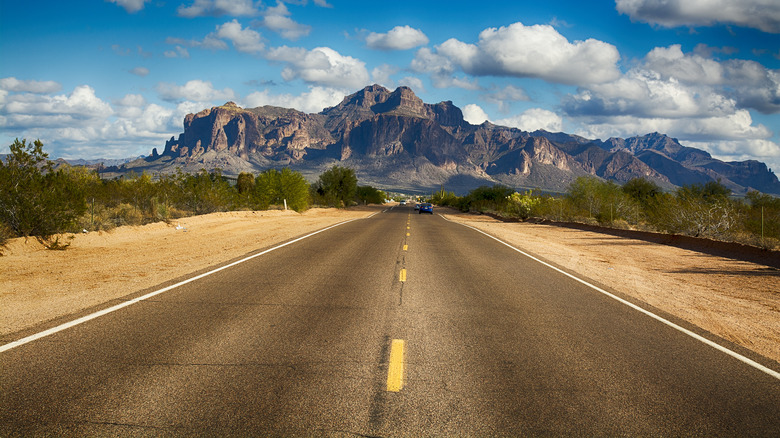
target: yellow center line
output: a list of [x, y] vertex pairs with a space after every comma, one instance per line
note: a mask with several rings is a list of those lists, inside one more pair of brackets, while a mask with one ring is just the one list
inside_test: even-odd
[[410, 226], [407, 226], [406, 228], [407, 230], [410, 229]]
[[388, 374], [387, 379], [387, 391], [392, 392], [399, 392], [403, 386], [404, 360], [404, 340], [393, 339], [391, 345]]
[[399, 279], [401, 282], [405, 282], [407, 278], [407, 274], [406, 269], [401, 269], [400, 272]]
[[407, 251], [408, 249], [408, 245], [404, 245], [403, 248], [404, 251]]
[[410, 235], [410, 233], [407, 232], [406, 235], [408, 238]]

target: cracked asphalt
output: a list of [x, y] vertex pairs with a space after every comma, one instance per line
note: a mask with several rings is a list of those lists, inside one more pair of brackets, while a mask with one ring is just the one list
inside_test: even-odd
[[[410, 207], [395, 207], [372, 217], [347, 223], [90, 321], [0, 353], [0, 436], [598, 436], [777, 436], [780, 426], [780, 381], [545, 266], [477, 232], [434, 215], [419, 215]], [[392, 340], [404, 340], [401, 389], [388, 391]]]

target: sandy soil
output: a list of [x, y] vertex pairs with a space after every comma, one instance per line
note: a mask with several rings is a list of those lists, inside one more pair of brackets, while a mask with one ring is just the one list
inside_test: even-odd
[[230, 212], [184, 218], [168, 224], [163, 222], [140, 226], [121, 227], [109, 232], [97, 232], [73, 236], [70, 247], [63, 251], [47, 250], [34, 239], [12, 239], [3, 251], [0, 263], [0, 337], [64, 315], [68, 315], [236, 258], [256, 250], [297, 237], [345, 220], [369, 216], [378, 209], [355, 209], [347, 211], [332, 209], [311, 209], [301, 214], [291, 211]]
[[[93, 233], [74, 236], [71, 247], [64, 251], [48, 251], [34, 240], [13, 239], [3, 252], [0, 264], [0, 337], [140, 291], [193, 272], [217, 265], [251, 252], [351, 218], [368, 217], [375, 209], [354, 210], [312, 209], [302, 214], [281, 211], [220, 213], [183, 219], [171, 224], [160, 223], [139, 227], [123, 227], [107, 233]], [[724, 258], [654, 243], [559, 227], [524, 223], [503, 223], [485, 216], [464, 215], [453, 212], [446, 215], [449, 219], [470, 224], [565, 269], [581, 274], [625, 295], [633, 297], [774, 360], [780, 362], [780, 271], [767, 266]]]

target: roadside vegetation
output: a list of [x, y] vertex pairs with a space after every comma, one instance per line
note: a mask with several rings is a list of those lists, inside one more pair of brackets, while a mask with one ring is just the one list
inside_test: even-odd
[[4, 161], [0, 159], [0, 246], [11, 237], [34, 237], [52, 249], [64, 249], [69, 244], [61, 240], [61, 233], [105, 230], [124, 225], [138, 225], [209, 213], [240, 210], [290, 209], [300, 213], [312, 206], [345, 208], [355, 204], [382, 203], [387, 196], [371, 186], [357, 186], [358, 179], [352, 169], [336, 166], [322, 173], [314, 184], [309, 184], [301, 174], [287, 168], [267, 170], [258, 174], [242, 173], [236, 178], [226, 178], [219, 170], [194, 174], [180, 172], [170, 175], [131, 174], [119, 179], [103, 180], [97, 172], [82, 167], [56, 166], [48, 158], [40, 141], [17, 140], [10, 146], [11, 152]]
[[510, 219], [522, 220], [539, 219], [563, 222], [576, 222], [618, 228], [686, 235], [741, 243], [771, 249], [780, 249], [780, 198], [754, 191], [749, 192], [745, 198], [730, 197], [730, 189], [715, 181], [684, 186], [673, 192], [664, 192], [653, 182], [638, 177], [622, 185], [590, 176], [575, 179], [564, 195], [545, 194], [538, 190], [518, 192], [501, 185], [480, 187], [461, 197], [443, 189], [432, 195], [431, 200], [435, 204], [453, 207], [465, 212], [487, 213]]

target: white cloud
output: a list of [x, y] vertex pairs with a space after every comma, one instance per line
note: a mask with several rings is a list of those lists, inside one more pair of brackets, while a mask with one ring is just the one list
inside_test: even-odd
[[147, 76], [150, 72], [148, 68], [138, 66], [130, 70], [130, 73], [139, 76], [143, 77]]
[[422, 81], [416, 77], [409, 76], [403, 78], [398, 81], [400, 85], [410, 87], [416, 94], [423, 93], [426, 91]]
[[434, 52], [428, 48], [422, 48], [417, 51], [416, 55], [411, 64], [412, 71], [429, 74], [434, 87], [439, 88], [457, 87], [472, 90], [476, 90], [480, 88], [476, 80], [470, 80], [464, 76], [456, 77], [457, 68], [455, 64], [447, 57]]
[[321, 87], [310, 87], [309, 91], [296, 96], [289, 94], [272, 95], [268, 90], [254, 92], [247, 96], [242, 100], [243, 106], [250, 108], [268, 105], [289, 108], [293, 108], [306, 113], [317, 113], [328, 107], [334, 106], [341, 102], [345, 96], [344, 92], [333, 88]]
[[367, 46], [373, 49], [384, 50], [406, 50], [428, 44], [429, 40], [427, 36], [420, 30], [407, 26], [397, 26], [386, 33], [379, 33], [371, 32], [366, 38]]
[[289, 17], [290, 13], [285, 4], [281, 2], [277, 2], [277, 6], [268, 8], [263, 12], [264, 17], [260, 24], [273, 31], [278, 33], [284, 38], [291, 40], [296, 40], [311, 33], [311, 26], [301, 24], [294, 21]]
[[462, 111], [464, 120], [474, 125], [479, 125], [489, 119], [487, 113], [479, 106], [475, 104], [468, 104], [463, 107]]
[[709, 26], [715, 23], [734, 24], [741, 26], [759, 29], [765, 32], [780, 33], [780, 2], [773, 0], [742, 0], [738, 1], [728, 0], [616, 0], [616, 9], [621, 13], [628, 15], [631, 19], [667, 27], [688, 26]]
[[180, 5], [177, 11], [180, 16], [191, 18], [201, 16], [220, 16], [224, 15], [235, 16], [254, 16], [259, 15], [259, 8], [260, 2], [253, 2], [250, 0], [195, 0], [192, 5], [188, 6]]
[[395, 66], [388, 64], [383, 64], [374, 68], [371, 73], [372, 82], [383, 86], [391, 89], [395, 88], [394, 82], [391, 78], [392, 75], [398, 73], [399, 69]]
[[222, 40], [229, 40], [238, 51], [246, 53], [258, 53], [264, 50], [265, 46], [259, 33], [248, 28], [244, 29], [238, 21], [234, 19], [217, 27], [216, 31], [206, 36], [204, 43], [217, 46], [213, 41], [217, 39]]
[[526, 92], [521, 88], [516, 87], [512, 85], [508, 85], [503, 88], [496, 90], [483, 96], [486, 101], [497, 105], [500, 112], [505, 113], [509, 111], [509, 102], [524, 101], [528, 101], [530, 99]]
[[13, 92], [27, 92], [39, 94], [47, 94], [57, 92], [61, 90], [61, 85], [54, 81], [20, 80], [14, 77], [0, 78], [0, 89]]
[[665, 78], [655, 72], [636, 67], [618, 80], [605, 84], [595, 84], [577, 94], [564, 99], [563, 104], [565, 111], [571, 115], [594, 117], [628, 115], [651, 118], [718, 117], [734, 113], [737, 109], [735, 101], [716, 92], [710, 87], [684, 84], [674, 78]]
[[149, 0], [107, 0], [108, 2], [115, 3], [120, 6], [124, 8], [128, 13], [134, 13], [139, 11], [144, 8], [145, 3], [149, 2]]
[[166, 101], [173, 102], [189, 101], [200, 102], [227, 101], [235, 98], [235, 93], [229, 88], [225, 88], [221, 91], [214, 88], [211, 82], [199, 80], [190, 80], [182, 86], [169, 83], [159, 83], [156, 88], [160, 98]]
[[94, 88], [83, 85], [75, 88], [70, 95], [63, 95], [49, 96], [29, 94], [20, 94], [8, 95], [0, 111], [8, 116], [8, 120], [16, 120], [21, 121], [32, 120], [32, 116], [53, 117], [62, 120], [99, 118], [114, 113], [109, 104], [96, 97]]
[[286, 62], [287, 66], [282, 70], [282, 77], [287, 81], [299, 78], [310, 84], [341, 88], [356, 89], [364, 87], [369, 81], [369, 76], [364, 62], [352, 57], [342, 55], [329, 47], [318, 47], [311, 50], [283, 46], [269, 50], [266, 55], [267, 60]]
[[496, 120], [495, 123], [499, 125], [513, 127], [530, 132], [538, 130], [545, 130], [549, 132], [561, 132], [563, 129], [562, 117], [551, 111], [539, 108], [533, 108], [525, 111], [519, 115], [507, 118]]
[[177, 45], [174, 50], [169, 50], [164, 52], [164, 56], [167, 58], [188, 58], [190, 57], [189, 53], [187, 49], [179, 45]]
[[617, 64], [620, 55], [614, 45], [593, 39], [571, 43], [550, 25], [525, 26], [521, 23], [515, 23], [510, 26], [486, 29], [480, 33], [478, 44], [465, 43], [455, 39], [450, 39], [435, 47], [435, 52], [425, 48], [419, 50], [412, 64], [413, 69], [430, 73], [439, 80], [458, 69], [475, 76], [501, 76], [538, 78], [557, 83], [582, 85], [607, 82], [617, 79], [620, 74]]

